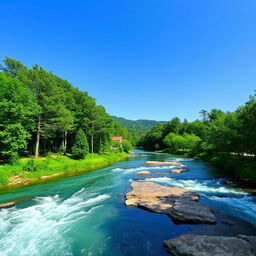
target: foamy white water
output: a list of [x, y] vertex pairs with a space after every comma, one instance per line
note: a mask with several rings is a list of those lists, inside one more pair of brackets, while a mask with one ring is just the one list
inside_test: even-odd
[[21, 209], [13, 208], [0, 210], [0, 234], [1, 238], [0, 243], [0, 256], [17, 255], [31, 256], [38, 255], [73, 255], [70, 245], [72, 243], [65, 237], [65, 233], [69, 231], [71, 224], [81, 219], [86, 217], [102, 206], [99, 204], [110, 197], [106, 194], [95, 196], [84, 201], [83, 195], [85, 191], [82, 189], [64, 201], [57, 195], [50, 197], [41, 197], [35, 198], [35, 205]]
[[151, 181], [160, 183], [164, 183], [172, 186], [181, 188], [190, 189], [199, 192], [203, 193], [222, 194], [231, 194], [242, 195], [246, 195], [248, 194], [244, 191], [240, 189], [235, 189], [231, 187], [225, 186], [221, 184], [218, 181], [214, 180], [186, 180], [176, 179], [165, 177], [158, 177], [156, 178], [147, 178], [146, 181]]

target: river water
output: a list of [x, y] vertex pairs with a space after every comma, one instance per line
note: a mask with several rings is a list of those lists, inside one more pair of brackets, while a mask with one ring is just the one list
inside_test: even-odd
[[[126, 161], [115, 164], [109, 167], [78, 176], [67, 178], [53, 182], [26, 187], [10, 191], [0, 196], [0, 202], [8, 201], [19, 198], [26, 198], [11, 209], [0, 209], [0, 256], [35, 256], [86, 255], [90, 256], [103, 255], [109, 256], [132, 255], [136, 256], [145, 255], [168, 255], [163, 246], [163, 240], [197, 229], [204, 225], [178, 225], [173, 223], [171, 219], [164, 215], [145, 211], [134, 207], [125, 207], [124, 202], [124, 195], [129, 191], [131, 182], [144, 180], [151, 181], [164, 185], [192, 189], [201, 193], [201, 201], [222, 212], [241, 218], [254, 225], [256, 224], [256, 198], [245, 191], [224, 185], [224, 179], [219, 177], [216, 170], [202, 161], [176, 157], [169, 154], [154, 153], [136, 150], [134, 155]], [[178, 160], [189, 167], [191, 171], [180, 174], [172, 174], [169, 166], [163, 166], [147, 167], [142, 164], [148, 160]], [[135, 174], [141, 170], [149, 170], [152, 175], [146, 176]]]

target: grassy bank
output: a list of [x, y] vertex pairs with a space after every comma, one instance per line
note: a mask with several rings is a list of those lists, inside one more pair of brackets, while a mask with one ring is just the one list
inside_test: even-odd
[[88, 154], [85, 159], [79, 160], [75, 160], [70, 158], [66, 156], [62, 156], [55, 154], [51, 154], [46, 157], [41, 157], [37, 159], [29, 158], [21, 158], [16, 165], [10, 165], [6, 164], [0, 165], [0, 186], [11, 184], [30, 184], [39, 179], [45, 179], [58, 176], [64, 176], [88, 171], [106, 166], [110, 164], [121, 160], [128, 156], [127, 153], [113, 153], [106, 155], [92, 154]]

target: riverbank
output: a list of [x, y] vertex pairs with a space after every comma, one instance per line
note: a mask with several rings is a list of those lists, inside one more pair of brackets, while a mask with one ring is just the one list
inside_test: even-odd
[[59, 179], [68, 176], [73, 176], [77, 175], [101, 168], [105, 167], [119, 161], [126, 159], [129, 155], [123, 152], [124, 153], [112, 153], [107, 155], [92, 154], [88, 154], [85, 159], [80, 160], [76, 160], [72, 159], [67, 156], [61, 156], [56, 154], [52, 154], [46, 157], [41, 157], [37, 159], [29, 158], [21, 158], [18, 163], [14, 165], [10, 165], [6, 164], [0, 166], [0, 190], [4, 190], [16, 187], [20, 187], [33, 184], [43, 183], [46, 181]]
[[169, 148], [157, 152], [175, 154], [181, 157], [192, 157], [201, 159], [220, 169], [224, 175], [232, 179], [232, 180], [240, 185], [243, 184], [243, 185], [247, 184], [250, 188], [256, 185], [256, 161], [253, 157], [249, 156], [245, 156], [230, 154], [221, 153], [214, 155], [210, 155], [203, 153], [192, 155], [185, 151], [181, 151], [173, 153]]

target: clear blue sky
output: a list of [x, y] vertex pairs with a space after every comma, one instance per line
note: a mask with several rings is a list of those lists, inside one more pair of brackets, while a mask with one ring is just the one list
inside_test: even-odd
[[167, 120], [175, 116], [192, 120], [197, 118], [199, 110], [217, 108], [225, 110], [233, 110], [247, 100], [249, 94], [253, 94], [256, 87], [256, 0], [123, 0], [74, 0], [70, 1], [36, 0], [0, 0], [1, 17], [0, 48], [0, 58], [7, 56], [17, 59], [29, 66], [36, 63], [70, 81], [73, 85], [89, 92], [90, 95], [96, 98], [98, 103], [103, 105], [110, 114], [132, 119], [144, 119]]

